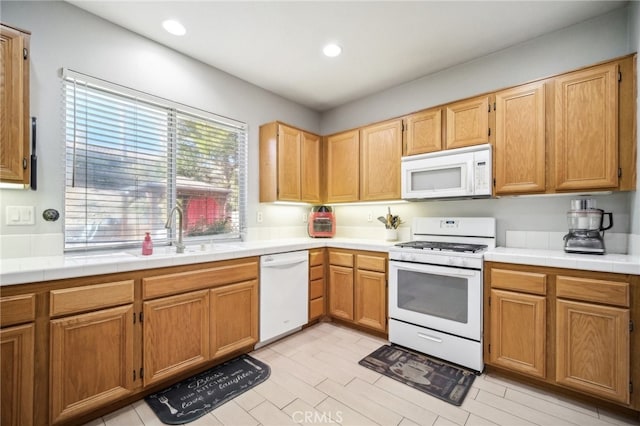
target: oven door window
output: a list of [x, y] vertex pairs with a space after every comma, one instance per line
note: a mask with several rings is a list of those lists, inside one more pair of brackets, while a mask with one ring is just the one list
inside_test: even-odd
[[399, 269], [397, 277], [397, 302], [398, 308], [418, 313], [466, 324], [469, 318], [468, 306], [469, 294], [469, 286], [468, 279], [464, 278], [418, 272]]
[[464, 170], [464, 163], [453, 167], [429, 169], [412, 171], [410, 175], [410, 185], [411, 191], [435, 191], [458, 190], [462, 189], [465, 181]]

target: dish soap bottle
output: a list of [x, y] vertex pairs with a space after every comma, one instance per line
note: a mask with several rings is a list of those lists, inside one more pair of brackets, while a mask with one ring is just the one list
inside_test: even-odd
[[153, 252], [153, 244], [149, 232], [146, 232], [146, 233], [142, 246], [142, 255], [151, 255]]

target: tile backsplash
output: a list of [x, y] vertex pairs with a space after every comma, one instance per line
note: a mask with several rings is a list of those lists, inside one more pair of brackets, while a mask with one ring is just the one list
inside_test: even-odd
[[[506, 246], [516, 248], [564, 250], [564, 242], [563, 238], [566, 232], [521, 231], [512, 231], [506, 230]], [[624, 254], [628, 253], [629, 242], [631, 238], [629, 234], [623, 233], [605, 233], [604, 239], [607, 253]]]
[[20, 234], [0, 235], [0, 259], [31, 257], [54, 256], [59, 256], [63, 255], [64, 249], [64, 238], [62, 233], [51, 233], [49, 234]]

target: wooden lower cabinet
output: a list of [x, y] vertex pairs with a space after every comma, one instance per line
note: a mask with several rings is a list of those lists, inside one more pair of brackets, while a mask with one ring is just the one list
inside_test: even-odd
[[625, 403], [629, 403], [630, 360], [629, 335], [629, 309], [558, 299], [556, 303], [556, 381], [562, 385]]
[[485, 362], [489, 371], [493, 368], [526, 375], [529, 380], [541, 382], [629, 408], [640, 411], [640, 400], [630, 389], [640, 381], [640, 336], [631, 330], [640, 319], [640, 276], [492, 262], [485, 262], [485, 313], [484, 332], [487, 343], [485, 350]]
[[209, 290], [202, 290], [179, 295], [166, 297], [144, 302], [143, 307], [144, 320], [143, 325], [143, 348], [144, 382], [145, 386], [161, 381], [189, 368], [199, 365], [210, 358], [209, 301]]
[[491, 289], [491, 317], [490, 362], [507, 368], [538, 377], [545, 377], [546, 373], [545, 365], [546, 345], [546, 297], [535, 295]]
[[325, 255], [326, 249], [318, 249], [310, 250], [309, 255], [309, 321], [312, 321], [325, 315]]
[[354, 308], [353, 304], [354, 296], [354, 285], [353, 268], [333, 265], [329, 266], [329, 312], [331, 316], [350, 321], [354, 319]]
[[387, 331], [387, 267], [388, 259], [386, 255], [381, 253], [344, 250], [329, 250], [329, 316], [384, 333]]
[[34, 361], [34, 323], [11, 327], [0, 330], [0, 359], [1, 363], [0, 396], [0, 425], [5, 426], [28, 426], [33, 424]]
[[223, 286], [210, 290], [210, 354], [212, 358], [219, 358], [256, 343], [258, 339], [258, 327], [259, 323], [258, 312], [258, 282], [254, 280]]
[[133, 357], [133, 304], [127, 305], [49, 321], [50, 324], [50, 422], [56, 423], [68, 420], [79, 415], [88, 413], [96, 408], [129, 395], [133, 392]]

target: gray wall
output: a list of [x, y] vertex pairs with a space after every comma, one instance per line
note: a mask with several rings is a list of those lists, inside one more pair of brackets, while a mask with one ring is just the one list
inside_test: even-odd
[[[64, 143], [62, 137], [60, 68], [65, 67], [191, 106], [246, 122], [249, 126], [249, 176], [248, 205], [250, 213], [258, 210], [258, 128], [260, 124], [277, 119], [319, 133], [320, 114], [313, 111], [142, 37], [64, 2], [15, 2], [3, 0], [1, 4], [2, 21], [31, 31], [31, 115], [38, 117], [38, 191], [0, 189], [0, 235], [56, 233], [62, 232], [62, 220], [55, 223], [44, 222], [40, 215], [45, 208], [56, 208], [62, 212], [64, 204]], [[36, 225], [7, 227], [4, 220], [5, 205], [36, 205]], [[249, 227], [255, 223], [256, 214], [248, 214]]]
[[[638, 3], [632, 2], [628, 6], [585, 22], [537, 38], [518, 45], [384, 91], [328, 111], [322, 115], [321, 130], [323, 134], [329, 134], [394, 117], [429, 107], [522, 83], [638, 51]], [[403, 204], [391, 207], [404, 218], [410, 219], [415, 216], [453, 215], [466, 216], [482, 215], [495, 216], [498, 220], [498, 244], [505, 244], [505, 230], [566, 231], [566, 214], [571, 196], [503, 198], [494, 200], [439, 201]], [[633, 192], [597, 196], [599, 206], [614, 213], [614, 232], [627, 233], [631, 228], [630, 224], [632, 215], [636, 232], [640, 232], [639, 206], [640, 202]], [[340, 224], [348, 226], [381, 226], [366, 221], [369, 211], [374, 211], [374, 218], [385, 212], [387, 207], [337, 207], [336, 212]], [[631, 198], [635, 204], [631, 209]]]
[[[629, 21], [628, 38], [631, 51], [640, 51], [640, 2], [634, 0], [629, 7], [628, 17]], [[631, 232], [638, 235], [637, 239], [640, 240], [640, 197], [637, 191], [631, 196]], [[636, 188], [640, 190], [640, 139], [638, 140], [637, 161], [637, 183]], [[637, 130], [636, 134], [640, 136], [640, 104], [636, 97], [637, 107]], [[637, 68], [637, 72], [636, 81], [640, 81], [640, 68]], [[640, 245], [637, 252], [640, 256]]]

